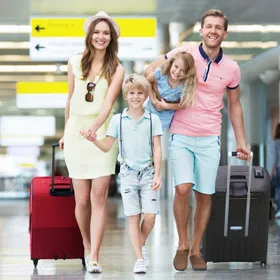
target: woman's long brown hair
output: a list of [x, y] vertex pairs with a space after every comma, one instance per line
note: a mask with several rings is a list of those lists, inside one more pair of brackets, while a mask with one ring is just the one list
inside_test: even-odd
[[184, 108], [184, 107], [188, 107], [193, 105], [195, 101], [195, 95], [197, 84], [197, 79], [195, 63], [193, 56], [189, 53], [185, 52], [179, 52], [172, 58], [169, 61], [162, 65], [161, 70], [162, 75], [166, 75], [169, 76], [170, 74], [170, 70], [173, 63], [176, 59], [182, 59], [185, 65], [185, 72], [186, 72], [184, 77], [180, 82], [184, 84], [184, 86], [182, 94], [180, 100], [179, 107]]
[[92, 44], [92, 38], [95, 28], [97, 24], [103, 21], [107, 23], [110, 29], [111, 40], [107, 48], [103, 64], [101, 71], [101, 76], [104, 76], [110, 85], [110, 83], [119, 63], [119, 60], [117, 56], [118, 50], [118, 43], [117, 38], [118, 40], [117, 34], [112, 24], [106, 19], [97, 19], [91, 23], [85, 39], [85, 50], [82, 57], [81, 61], [82, 77], [84, 80], [88, 78], [90, 71], [95, 52], [95, 49]]

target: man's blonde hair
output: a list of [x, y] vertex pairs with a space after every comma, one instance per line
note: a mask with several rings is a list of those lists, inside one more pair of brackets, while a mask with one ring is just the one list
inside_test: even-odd
[[211, 16], [216, 17], [220, 17], [224, 19], [224, 28], [226, 32], [228, 28], [228, 18], [224, 13], [223, 11], [216, 9], [211, 9], [207, 11], [203, 14], [203, 15], [201, 19], [201, 28], [203, 28], [205, 20], [206, 17]]
[[131, 74], [125, 79], [123, 87], [123, 96], [126, 98], [129, 91], [133, 88], [138, 88], [142, 89], [144, 94], [147, 96], [148, 96], [148, 92], [150, 88], [150, 84], [149, 83], [145, 77], [137, 74]]

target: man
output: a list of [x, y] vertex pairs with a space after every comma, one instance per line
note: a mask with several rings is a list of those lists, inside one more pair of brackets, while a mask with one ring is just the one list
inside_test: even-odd
[[[200, 34], [203, 40], [199, 47], [191, 47], [185, 46], [174, 49], [165, 55], [161, 56], [145, 69], [145, 77], [181, 50], [191, 53], [194, 57], [197, 70], [198, 83], [196, 91], [196, 101], [194, 106], [176, 111], [170, 129], [170, 159], [176, 188], [173, 207], [179, 238], [179, 246], [173, 263], [176, 270], [186, 270], [189, 257], [193, 270], [206, 270], [207, 266], [200, 253], [200, 249], [204, 233], [209, 219], [211, 208], [211, 196], [215, 191], [215, 183], [220, 157], [220, 135], [222, 118], [220, 111], [223, 106], [223, 93], [227, 91], [230, 116], [236, 139], [238, 158], [244, 160], [249, 160], [250, 153], [246, 146], [244, 127], [243, 113], [239, 97], [240, 69], [236, 62], [224, 55], [221, 46], [222, 41], [227, 37], [228, 20], [222, 11], [211, 9], [202, 15]], [[194, 218], [194, 238], [191, 248], [187, 238], [187, 230], [189, 214], [189, 199], [192, 188], [195, 192], [196, 204], [196, 210]], [[174, 108], [174, 104], [168, 104], [161, 100], [158, 105], [158, 109], [169, 109]]]

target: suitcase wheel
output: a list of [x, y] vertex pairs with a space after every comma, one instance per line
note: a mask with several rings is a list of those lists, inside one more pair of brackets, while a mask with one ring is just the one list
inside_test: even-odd
[[85, 260], [85, 258], [82, 258], [82, 263], [83, 267], [86, 267]]
[[35, 268], [37, 268], [37, 266], [39, 259], [32, 259], [33, 263]]
[[262, 261], [260, 262], [261, 266], [262, 267], [266, 267], [267, 263], [266, 261]]

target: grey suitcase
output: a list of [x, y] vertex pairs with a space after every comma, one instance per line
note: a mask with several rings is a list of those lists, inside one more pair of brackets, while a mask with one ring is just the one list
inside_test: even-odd
[[216, 192], [212, 198], [212, 208], [211, 215], [204, 238], [202, 250], [205, 261], [210, 262], [251, 262], [260, 261], [262, 266], [266, 266], [267, 260], [268, 227], [269, 221], [270, 199], [270, 176], [266, 169], [261, 167], [252, 166], [253, 155], [249, 166], [231, 166], [231, 157], [237, 155], [236, 151], [229, 154], [229, 166], [219, 166], [216, 182]]

